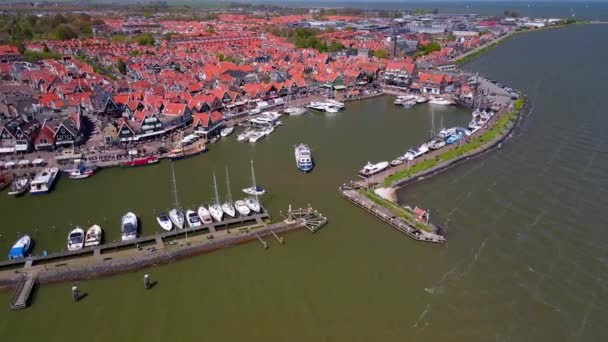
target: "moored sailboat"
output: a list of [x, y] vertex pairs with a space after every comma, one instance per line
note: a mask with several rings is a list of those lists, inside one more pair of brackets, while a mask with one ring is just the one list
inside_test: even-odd
[[232, 198], [230, 185], [229, 178], [228, 170], [226, 167], [226, 174], [227, 196], [227, 201], [222, 204], [222, 209], [225, 214], [233, 218], [236, 216], [236, 211], [234, 206], [232, 202]]
[[219, 198], [217, 188], [217, 184], [216, 180], [215, 171], [213, 172], [214, 188], [214, 192], [215, 196], [214, 201], [210, 206], [209, 204], [209, 212], [213, 219], [218, 222], [222, 221], [224, 212], [223, 211], [221, 206], [219, 202]]

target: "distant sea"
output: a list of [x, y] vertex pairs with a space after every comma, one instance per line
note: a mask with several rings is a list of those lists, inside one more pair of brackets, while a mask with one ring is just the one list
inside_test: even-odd
[[501, 15], [505, 10], [516, 11], [523, 16], [540, 17], [551, 17], [568, 18], [573, 17], [584, 20], [608, 20], [608, 2], [564, 1], [560, 2], [538, 1], [534, 2], [518, 1], [430, 1], [423, 2], [419, 1], [383, 1], [331, 0], [327, 1], [319, 0], [311, 0], [303, 1], [299, 0], [289, 1], [255, 0], [247, 0], [243, 2], [258, 3], [265, 3], [296, 7], [353, 8], [366, 8], [372, 10], [390, 10], [437, 9], [444, 14], [466, 14]]

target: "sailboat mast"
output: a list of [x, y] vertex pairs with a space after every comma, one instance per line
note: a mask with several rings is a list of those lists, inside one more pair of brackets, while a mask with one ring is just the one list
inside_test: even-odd
[[232, 200], [230, 184], [229, 179], [228, 169], [226, 166], [226, 175], [227, 191], [228, 203], [231, 204], [232, 204]]
[[219, 204], [219, 197], [217, 187], [217, 185], [215, 171], [213, 172], [214, 186], [215, 200], [215, 204]]
[[434, 110], [432, 106], [431, 108], [431, 138], [432, 140], [435, 139], [435, 134], [434, 117]]
[[175, 204], [175, 208], [178, 209], [179, 209], [179, 201], [177, 192], [176, 179], [174, 171], [174, 167], [173, 163], [171, 163], [172, 173], [172, 180], [173, 192]]
[[255, 197], [256, 201], [258, 201], [257, 188], [254, 171], [253, 160], [251, 160], [251, 165], [252, 177], [252, 181], [254, 189]]

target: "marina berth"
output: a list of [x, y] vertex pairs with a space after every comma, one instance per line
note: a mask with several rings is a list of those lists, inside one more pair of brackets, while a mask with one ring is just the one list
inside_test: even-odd
[[9, 260], [25, 258], [28, 254], [31, 248], [32, 242], [31, 238], [27, 235], [24, 235], [18, 239], [11, 248], [8, 255]]
[[138, 220], [135, 214], [131, 212], [127, 212], [121, 219], [121, 235], [122, 241], [126, 241], [135, 240], [138, 235]]
[[84, 247], [85, 233], [83, 229], [79, 227], [76, 227], [76, 228], [69, 232], [67, 240], [67, 247], [69, 251], [72, 251], [81, 249]]
[[85, 241], [84, 246], [87, 247], [97, 246], [101, 244], [102, 239], [103, 235], [103, 232], [100, 226], [96, 225], [94, 225], [87, 229], [87, 231], [85, 237]]
[[50, 192], [58, 175], [59, 171], [55, 166], [51, 168], [46, 168], [36, 175], [30, 184], [30, 194], [44, 194]]

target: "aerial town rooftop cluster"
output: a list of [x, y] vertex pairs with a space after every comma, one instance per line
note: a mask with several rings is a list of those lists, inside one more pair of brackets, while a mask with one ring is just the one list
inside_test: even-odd
[[[90, 37], [83, 39], [29, 41], [24, 44], [25, 50], [55, 54], [53, 58], [25, 61], [23, 52], [11, 45], [0, 45], [0, 154], [10, 157], [14, 154], [61, 150], [65, 147], [91, 148], [122, 147], [160, 139], [178, 130], [192, 130], [208, 140], [218, 133], [228, 120], [263, 103], [272, 103], [279, 98], [296, 100], [320, 94], [341, 98], [363, 97], [371, 90], [392, 87], [426, 93], [472, 99], [473, 95], [464, 77], [456, 72], [455, 57], [516, 30], [555, 24], [558, 20], [535, 20], [527, 18], [506, 18], [496, 21], [474, 15], [405, 14], [392, 19], [376, 17], [369, 13], [364, 16], [331, 15], [320, 17], [318, 11], [312, 10], [308, 15], [279, 15], [262, 18], [240, 14], [219, 14], [205, 21], [165, 20], [158, 18], [133, 17], [121, 19], [98, 17]], [[323, 44], [323, 49], [303, 46], [293, 32], [307, 38], [311, 33]]]

